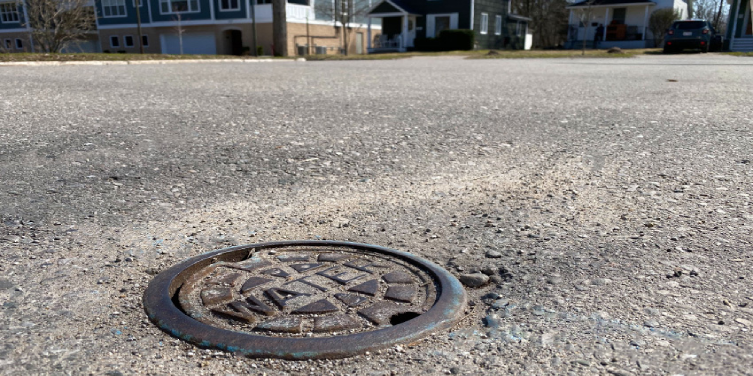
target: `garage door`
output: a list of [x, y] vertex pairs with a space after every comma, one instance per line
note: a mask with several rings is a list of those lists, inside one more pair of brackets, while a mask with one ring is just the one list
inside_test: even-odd
[[[183, 43], [183, 54], [211, 54], [213, 55], [217, 53], [214, 34], [210, 33], [185, 33], [182, 35]], [[180, 54], [180, 40], [178, 34], [161, 34], [160, 38], [162, 49], [162, 53], [167, 54]]]

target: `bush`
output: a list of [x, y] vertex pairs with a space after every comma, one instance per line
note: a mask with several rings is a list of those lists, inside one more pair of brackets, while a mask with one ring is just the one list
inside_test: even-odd
[[474, 48], [475, 40], [475, 33], [471, 30], [442, 30], [438, 38], [416, 38], [414, 41], [414, 46], [417, 51], [442, 51], [465, 50], [471, 50]]
[[417, 51], [424, 51], [428, 52], [433, 51], [437, 51], [438, 47], [438, 40], [434, 38], [425, 38], [421, 37], [419, 38], [415, 38], [414, 42], [414, 46]]
[[441, 49], [446, 51], [459, 50], [471, 50], [474, 48], [475, 40], [475, 34], [472, 30], [462, 29], [456, 30], [444, 30], [440, 32], [439, 38], [439, 44]]

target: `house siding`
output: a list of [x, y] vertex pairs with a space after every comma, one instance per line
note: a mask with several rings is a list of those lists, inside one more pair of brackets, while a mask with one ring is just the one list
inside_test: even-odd
[[[514, 33], [516, 25], [513, 21], [511, 26], [507, 14], [509, 0], [476, 0], [474, 10], [474, 26], [473, 28], [476, 33], [476, 42], [479, 49], [522, 48], [522, 45], [518, 46], [520, 38], [515, 37]], [[488, 14], [488, 32], [481, 35], [482, 13]], [[495, 35], [495, 30], [496, 16], [502, 16], [502, 31], [501, 35]]]

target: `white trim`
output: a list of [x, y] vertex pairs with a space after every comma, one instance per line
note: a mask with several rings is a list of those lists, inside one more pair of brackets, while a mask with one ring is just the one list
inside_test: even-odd
[[[420, 15], [418, 14], [414, 14], [409, 12], [401, 7], [397, 5], [393, 2], [389, 0], [382, 0], [384, 1], [380, 1], [374, 5], [365, 13], [367, 16], [372, 14], [370, 13], [380, 5], [385, 2], [389, 4], [399, 11], [403, 11], [401, 12], [396, 12], [402, 14]], [[372, 15], [372, 17], [376, 17], [376, 15]], [[382, 14], [386, 14], [384, 13], [379, 13]]]
[[[110, 48], [121, 48], [120, 37], [117, 35], [110, 35], [109, 38]], [[113, 45], [113, 38], [118, 41], [118, 46]]]
[[14, 29], [0, 29], [0, 33], [21, 32], [26, 32], [30, 31], [26, 28], [16, 28]]
[[[231, 19], [229, 20], [197, 20], [181, 21], [181, 26], [193, 26], [216, 25], [225, 25], [229, 24], [238, 25], [251, 24], [250, 20], [241, 19], [242, 22], [236, 22], [238, 19]], [[99, 30], [110, 30], [119, 29], [136, 28], [137, 24], [132, 24], [100, 25]], [[161, 21], [159, 22], [153, 22], [147, 25], [149, 27], [172, 27], [177, 25], [177, 21]], [[312, 20], [308, 22], [311, 25], [317, 25], [334, 26], [333, 21]], [[367, 27], [367, 24], [350, 23], [348, 27], [359, 28]], [[273, 18], [263, 19], [257, 19], [257, 24], [271, 23]], [[306, 20], [288, 20], [287, 23], [306, 24]], [[382, 30], [381, 26], [372, 25], [372, 28], [376, 30]], [[28, 31], [24, 29], [19, 29], [19, 31]], [[9, 30], [3, 30], [4, 32]]]
[[[182, 14], [201, 13], [201, 0], [158, 0], [159, 11], [161, 15], [173, 15]], [[169, 4], [169, 8], [172, 9], [172, 1], [180, 1], [178, 2], [186, 1], [189, 7], [192, 1], [196, 1], [197, 9], [195, 10], [191, 10], [176, 12], [172, 11], [164, 12], [162, 10], [162, 5], [165, 1]], [[214, 3], [210, 0], [210, 4]]]
[[[126, 4], [127, 4], [126, 0], [101, 0], [100, 4], [101, 6], [101, 10], [102, 18], [124, 18], [128, 16], [128, 12]], [[109, 16], [105, 14], [105, 9], [106, 7], [110, 8], [111, 13], [113, 9], [118, 9], [120, 1], [122, 2], [123, 12], [125, 13], [115, 15], [111, 14]], [[107, 2], [115, 3], [115, 5], [109, 5], [105, 6], [103, 1], [109, 1]]]
[[474, 30], [475, 12], [475, 0], [472, 0], [471, 3], [470, 22], [470, 30]]
[[[126, 48], [134, 48], [135, 46], [135, 40], [133, 37], [133, 35], [124, 35], [123, 38], [123, 47]], [[132, 44], [129, 46], [126, 42], [126, 38], [127, 38], [130, 37], [131, 39]]]
[[[644, 3], [646, 2], [642, 3], [621, 3], [617, 4], [599, 5], [592, 5], [589, 7], [594, 8], [599, 8], [603, 7], [612, 8], [620, 7], [637, 6], [656, 6], [656, 3], [652, 2]], [[567, 6], [566, 9], [576, 9], [587, 8], [590, 6], [586, 5], [576, 6], [572, 5], [574, 6]]]
[[391, 13], [381, 13], [369, 14], [369, 16], [374, 18], [393, 17], [400, 17], [405, 15], [407, 13], [402, 13], [395, 12]]
[[488, 18], [489, 20], [488, 13], [481, 12], [481, 21], [479, 33], [483, 35], [484, 35], [488, 34]]

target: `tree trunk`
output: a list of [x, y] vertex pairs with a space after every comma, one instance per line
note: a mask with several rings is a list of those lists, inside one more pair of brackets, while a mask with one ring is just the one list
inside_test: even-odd
[[286, 13], [286, 0], [272, 0], [273, 14], [273, 32], [274, 54], [276, 56], [288, 56], [287, 30]]

